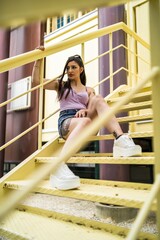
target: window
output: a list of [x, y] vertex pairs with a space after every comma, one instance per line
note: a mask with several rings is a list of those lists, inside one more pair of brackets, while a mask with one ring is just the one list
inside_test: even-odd
[[58, 18], [57, 16], [57, 29], [63, 26], [64, 26], [64, 17], [63, 16], [59, 16]]

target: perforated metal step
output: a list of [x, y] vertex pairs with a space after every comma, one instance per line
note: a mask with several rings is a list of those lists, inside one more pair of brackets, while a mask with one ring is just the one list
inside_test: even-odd
[[[91, 157], [86, 156], [88, 157], [83, 156], [81, 157], [76, 156], [78, 157], [72, 157], [66, 162], [71, 163], [84, 163], [89, 164], [87, 163], [104, 164], [139, 164], [150, 165], [154, 164], [154, 157], [144, 157], [146, 156], [140, 157], [124, 157], [118, 158], [108, 157], [94, 156], [96, 157], [89, 156]], [[37, 164], [44, 163], [51, 163], [57, 158], [55, 157], [38, 157], [40, 158], [36, 158], [35, 161]]]
[[[9, 239], [17, 239], [15, 240], [22, 239], [29, 240], [33, 239], [38, 240], [73, 240], [77, 239], [94, 240], [100, 239], [101, 240], [120, 240], [124, 238], [114, 234], [109, 233], [103, 230], [99, 230], [84, 226], [85, 225], [76, 224], [58, 219], [54, 219], [50, 212], [50, 216], [45, 216], [40, 214], [38, 215], [34, 213], [26, 211], [23, 210], [19, 211], [17, 210], [13, 212], [4, 220], [0, 224], [0, 232], [1, 236], [9, 237]], [[39, 211], [40, 213], [40, 208]]]
[[[98, 182], [98, 180], [95, 182], [91, 180], [85, 181], [81, 183], [80, 189], [73, 190], [67, 191], [62, 191], [55, 189], [51, 188], [50, 184], [48, 180], [45, 181], [43, 181], [39, 186], [38, 185], [35, 191], [37, 192], [56, 195], [59, 196], [63, 196], [72, 198], [81, 199], [92, 201], [99, 202], [116, 205], [132, 207], [136, 208], [140, 208], [147, 198], [149, 191], [148, 184], [146, 184], [146, 189], [136, 189], [132, 187], [125, 187], [109, 186], [104, 184], [103, 185], [101, 181]], [[5, 183], [4, 187], [10, 189], [15, 189], [19, 190], [23, 188], [29, 184], [29, 182], [28, 182], [24, 180], [20, 181], [9, 181]], [[156, 206], [155, 201], [152, 206], [152, 210], [156, 210]], [[145, 186], [145, 184], [142, 185]]]

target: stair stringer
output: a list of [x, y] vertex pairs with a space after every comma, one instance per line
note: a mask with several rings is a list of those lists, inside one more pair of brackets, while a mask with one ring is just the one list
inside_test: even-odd
[[122, 90], [122, 92], [127, 90], [129, 88], [128, 85], [125, 84], [118, 86], [114, 91], [109, 94], [104, 98], [107, 103], [107, 100], [114, 98], [119, 97], [119, 92], [121, 92]]
[[56, 137], [48, 142], [44, 145], [43, 145], [41, 149], [36, 151], [28, 157], [18, 165], [5, 175], [0, 179], [0, 198], [4, 193], [4, 189], [3, 187], [6, 181], [17, 180], [22, 179], [20, 178], [26, 179], [29, 174], [35, 170], [35, 167], [37, 170], [37, 166], [35, 166], [35, 158], [39, 157], [54, 156], [55, 156], [54, 153], [60, 151], [61, 147], [62, 147], [59, 143], [58, 138], [59, 140], [59, 136], [56, 136]]

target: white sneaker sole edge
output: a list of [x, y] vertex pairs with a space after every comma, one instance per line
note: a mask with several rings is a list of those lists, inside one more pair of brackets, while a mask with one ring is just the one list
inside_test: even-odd
[[132, 147], [124, 149], [125, 148], [117, 147], [113, 147], [113, 157], [128, 157], [137, 156], [141, 156], [142, 154], [142, 149], [141, 147], [137, 145], [137, 146]]
[[75, 189], [80, 187], [80, 178], [76, 177], [78, 178], [72, 179], [67, 179], [63, 180], [56, 177], [55, 176], [51, 176], [50, 179], [50, 184], [52, 188], [56, 188], [60, 190], [68, 190]]

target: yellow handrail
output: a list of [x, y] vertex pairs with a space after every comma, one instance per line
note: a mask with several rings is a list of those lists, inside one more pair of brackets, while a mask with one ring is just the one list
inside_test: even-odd
[[135, 40], [142, 44], [142, 45], [148, 49], [150, 48], [148, 43], [147, 43], [142, 39], [134, 32], [127, 27], [123, 22], [119, 22], [121, 23], [114, 24], [110, 26], [99, 29], [86, 34], [81, 35], [68, 40], [63, 41], [49, 46], [43, 51], [37, 49], [26, 53], [3, 60], [0, 63], [0, 72], [4, 72], [9, 70], [20, 66], [46, 57], [54, 53], [56, 53], [61, 51], [79, 44], [82, 42], [88, 41], [105, 35], [119, 30], [123, 30], [130, 35], [133, 36]]
[[29, 128], [18, 135], [6, 143], [0, 147], [0, 151], [7, 147], [14, 142], [19, 139], [26, 134], [32, 130], [37, 127], [48, 119], [60, 110], [58, 109], [52, 113], [48, 116], [44, 118], [40, 121], [36, 123]]
[[[132, 31], [128, 30], [128, 27], [123, 23], [118, 23], [102, 29], [100, 29], [88, 34], [86, 34], [76, 38], [78, 42], [82, 37], [86, 36], [85, 37], [86, 41], [89, 39], [86, 37], [93, 38], [93, 32], [95, 35], [94, 37], [101, 36], [107, 33], [112, 34], [112, 32], [120, 29], [124, 29], [134, 36], [137, 40], [143, 44], [143, 46], [147, 46], [148, 49], [149, 47], [150, 46]], [[47, 56], [48, 53], [46, 55], [45, 51], [49, 52], [50, 47], [43, 52], [38, 50], [34, 50], [32, 51], [9, 59], [3, 60], [0, 63], [0, 72], [4, 67], [7, 68], [8, 66], [8, 70], [12, 68], [13, 66], [13, 59], [15, 64], [16, 62], [16, 66], [20, 66], [21, 62], [27, 60], [29, 55], [31, 58], [33, 54], [33, 57], [35, 57], [35, 51], [46, 56]], [[42, 126], [42, 123], [55, 113], [51, 113], [50, 116], [40, 120], [30, 128], [27, 130], [23, 132], [2, 146], [0, 147], [0, 151], [2, 150], [21, 137], [27, 133], [31, 130], [38, 126], [38, 127]], [[42, 83], [23, 93], [4, 102], [0, 104], [0, 107], [4, 106], [9, 103], [22, 96], [37, 89], [42, 89], [44, 85], [48, 84], [50, 82], [54, 80], [52, 79], [45, 83], [41, 82]], [[95, 60], [107, 54], [110, 54], [121, 47], [126, 48], [129, 52], [129, 48], [128, 50], [127, 47], [122, 44], [120, 44], [120, 45], [113, 48], [111, 45], [111, 47], [108, 51], [85, 63], [85, 65], [90, 63], [90, 62]], [[109, 79], [113, 78], [113, 76], [122, 70], [128, 71], [126, 68], [122, 67], [116, 71], [112, 73], [107, 77], [103, 79], [97, 84], [93, 86], [94, 88], [98, 86], [102, 83]], [[41, 136], [42, 129], [40, 130], [39, 131], [39, 136]], [[39, 140], [39, 147], [41, 146], [40, 139], [42, 138], [38, 138]], [[63, 40], [63, 45], [66, 45], [64, 42], [68, 41], [68, 40], [64, 41]], [[69, 44], [73, 39], [73, 37], [72, 40], [69, 40]], [[52, 46], [57, 46], [57, 44], [56, 44]], [[57, 113], [60, 110], [56, 110]], [[42, 106], [39, 108], [42, 109]]]
[[155, 199], [157, 195], [159, 190], [160, 190], [160, 174], [157, 174], [155, 181], [153, 184], [148, 197], [147, 198], [144, 204], [141, 209], [140, 209], [137, 217], [126, 239], [127, 240], [133, 240], [137, 239], [138, 234], [145, 220], [153, 202]]

